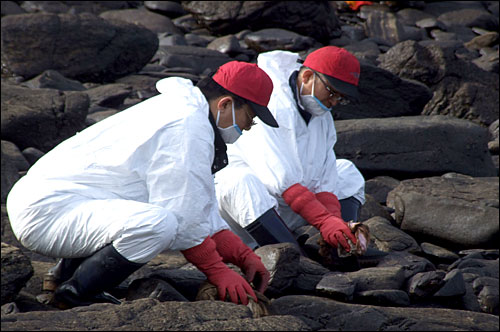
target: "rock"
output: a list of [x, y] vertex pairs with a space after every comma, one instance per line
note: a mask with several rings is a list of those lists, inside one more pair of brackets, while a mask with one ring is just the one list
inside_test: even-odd
[[1, 154], [1, 203], [5, 203], [7, 198], [8, 194], [12, 188], [19, 178], [18, 169], [15, 160], [7, 154], [4, 150], [4, 146], [2, 143]]
[[275, 28], [289, 30], [305, 36], [309, 36], [323, 43], [328, 42], [330, 38], [340, 35], [340, 28], [338, 20], [328, 2], [278, 2], [244, 1], [209, 2], [205, 1], [183, 1], [182, 6], [189, 12], [205, 27], [215, 35], [222, 35], [236, 33], [244, 29], [255, 31], [268, 28]]
[[299, 259], [299, 275], [295, 278], [293, 286], [294, 292], [301, 294], [313, 294], [315, 290], [317, 285], [325, 274], [331, 272], [326, 268], [319, 263], [311, 259], [301, 255]]
[[359, 104], [340, 105], [335, 107], [333, 114], [336, 120], [350, 119], [379, 118], [416, 115], [420, 114], [428, 101], [432, 98], [432, 94], [428, 87], [421, 83], [413, 80], [402, 79], [386, 70], [361, 61], [361, 70], [359, 83], [358, 87], [360, 95]]
[[40, 150], [33, 147], [29, 147], [21, 151], [23, 155], [30, 164], [31, 165], [32, 165], [40, 158], [44, 155], [44, 152], [40, 151]]
[[381, 217], [390, 221], [392, 218], [385, 206], [383, 206], [378, 202], [369, 194], [365, 193], [365, 202], [361, 208], [359, 215], [359, 221], [364, 221], [377, 216]]
[[405, 275], [405, 280], [409, 279], [416, 274], [420, 272], [435, 271], [436, 267], [428, 260], [422, 257], [417, 256], [413, 254], [404, 251], [402, 252], [391, 252], [386, 256], [381, 258], [380, 262], [378, 263], [377, 267], [402, 267]]
[[364, 224], [368, 225], [370, 229], [371, 240], [377, 249], [388, 252], [397, 251], [406, 251], [410, 253], [420, 253], [421, 249], [417, 242], [411, 236], [391, 225], [390, 221], [381, 217], [375, 217], [364, 221]]
[[[1, 123], [2, 139], [10, 140], [22, 150], [28, 147], [34, 147], [42, 151], [46, 152], [85, 127], [85, 120], [89, 105], [89, 98], [84, 92], [72, 91], [67, 92], [50, 89], [38, 89], [34, 90], [5, 84], [2, 83], [2, 119]], [[26, 135], [27, 131], [31, 135]]]
[[83, 91], [87, 89], [79, 82], [75, 80], [71, 80], [66, 78], [58, 72], [54, 70], [47, 70], [42, 73], [36, 77], [28, 81], [22, 83], [22, 85], [30, 88], [41, 89], [54, 89], [66, 91]]
[[400, 117], [373, 119], [344, 120], [335, 122], [338, 137], [335, 149], [337, 157], [352, 160], [364, 175], [372, 176], [387, 175], [408, 178], [420, 176], [439, 175], [449, 172], [454, 172], [476, 176], [496, 176], [496, 171], [487, 148], [487, 130], [469, 121], [441, 116], [415, 116], [411, 117]]
[[391, 177], [387, 176], [379, 176], [374, 178], [366, 180], [365, 185], [365, 193], [370, 195], [379, 203], [385, 204], [387, 197], [388, 193], [399, 185], [400, 181]]
[[228, 55], [233, 56], [244, 52], [244, 50], [241, 46], [237, 38], [233, 35], [229, 35], [221, 37], [215, 39], [208, 44], [207, 47], [209, 49], [215, 50]]
[[166, 32], [172, 34], [182, 34], [179, 30], [168, 17], [143, 9], [121, 9], [117, 10], [112, 10], [103, 12], [99, 16], [106, 20], [117, 20], [137, 25], [146, 28], [155, 33], [162, 33]]
[[157, 63], [166, 67], [191, 68], [194, 74], [199, 75], [203, 74], [205, 75], [210, 71], [215, 71], [218, 67], [227, 62], [231, 61], [231, 58], [225, 54], [217, 51], [199, 47], [191, 46], [164, 46], [160, 47], [152, 60], [153, 63]]
[[493, 15], [485, 10], [477, 9], [460, 9], [458, 10], [453, 10], [442, 14], [437, 17], [438, 20], [444, 24], [447, 29], [451, 29], [457, 26], [462, 27], [479, 27], [487, 30], [494, 31], [498, 30], [499, 24], [498, 18]]
[[293, 281], [299, 274], [299, 262], [300, 254], [297, 248], [296, 249], [292, 243], [278, 243], [280, 244], [265, 245], [255, 250], [255, 252], [261, 259], [263, 264], [270, 273], [271, 277], [266, 294], [271, 297], [274, 297], [284, 292], [293, 285]]
[[14, 300], [20, 290], [33, 275], [33, 270], [29, 258], [27, 257], [17, 248], [2, 242], [1, 245], [1, 304], [3, 305]]
[[89, 97], [90, 101], [90, 108], [89, 113], [93, 113], [96, 106], [107, 108], [111, 108], [118, 107], [123, 104], [123, 102], [126, 98], [130, 96], [131, 92], [131, 87], [128, 85], [120, 83], [113, 83], [109, 84], [103, 85], [93, 88], [91, 88], [85, 91]]
[[407, 293], [401, 290], [371, 290], [360, 292], [355, 295], [354, 300], [357, 303], [374, 305], [381, 306], [400, 306], [404, 307], [410, 305], [410, 299]]
[[422, 114], [449, 114], [456, 117], [468, 119], [485, 125], [489, 125], [498, 118], [498, 74], [486, 72], [468, 61], [460, 59], [455, 55], [464, 45], [455, 43], [451, 46], [447, 46], [437, 43], [430, 43], [426, 45], [421, 45], [414, 41], [409, 40], [395, 45], [384, 54], [379, 56], [379, 66], [401, 77], [416, 80], [428, 85], [433, 92], [433, 97], [425, 106]]
[[426, 272], [420, 272], [411, 277], [408, 281], [407, 291], [410, 296], [415, 299], [428, 298], [433, 295], [436, 291], [440, 289], [445, 282], [443, 280], [446, 274], [445, 272], [441, 271], [430, 271]]
[[[156, 51], [158, 46], [158, 39], [155, 34], [148, 29], [116, 20], [112, 23], [88, 13], [83, 13], [78, 15], [66, 14], [53, 14], [39, 13], [35, 14], [10, 15], [2, 19], [2, 61], [6, 72], [29, 79], [48, 69], [56, 70], [65, 77], [85, 82], [90, 81], [96, 82], [105, 81], [110, 81], [137, 71], [149, 61]], [[32, 51], [26, 53], [27, 48]]]
[[277, 313], [283, 315], [293, 315], [308, 323], [315, 330], [348, 330], [373, 331], [385, 329], [391, 330], [411, 330], [415, 331], [432, 330], [498, 330], [498, 317], [482, 313], [470, 312], [459, 310], [428, 308], [406, 308], [386, 307], [344, 303], [325, 298], [302, 295], [292, 295], [282, 297], [273, 301], [272, 306]]
[[478, 178], [457, 174], [446, 174], [442, 176], [409, 180], [405, 180], [388, 195], [387, 204], [395, 209], [395, 219], [403, 231], [421, 235], [458, 246], [466, 248], [496, 246], [498, 239], [499, 230], [498, 207], [498, 178]]
[[173, 287], [165, 281], [160, 279], [152, 278], [145, 278], [143, 279], [135, 279], [129, 286], [127, 292], [126, 300], [129, 301], [136, 300], [142, 298], [150, 298], [155, 299], [161, 302], [168, 301], [189, 301]]
[[291, 316], [272, 316], [253, 319], [249, 308], [240, 305], [219, 301], [177, 302], [173, 301], [162, 302], [152, 299], [140, 299], [135, 301], [126, 301], [122, 305], [104, 304], [98, 304], [61, 311], [51, 311], [47, 312], [39, 311], [24, 313], [12, 314], [2, 318], [2, 329], [9, 330], [15, 328], [25, 330], [31, 330], [45, 327], [57, 330], [89, 330], [97, 328], [107, 330], [125, 329], [132, 330], [195, 330], [202, 331], [235, 329], [242, 330], [256, 329], [261, 330], [310, 330], [299, 318]]
[[367, 36], [372, 38], [378, 42], [385, 45], [392, 46], [398, 43], [411, 38], [419, 40], [421, 39], [416, 34], [412, 34], [398, 19], [396, 15], [390, 12], [382, 11], [372, 11], [366, 15], [365, 30]]
[[181, 4], [175, 1], [144, 1], [144, 6], [149, 10], [161, 14], [170, 18], [174, 18], [188, 14], [183, 8]]
[[422, 250], [431, 260], [433, 259], [439, 261], [443, 261], [449, 263], [450, 263], [460, 258], [459, 255], [458, 255], [453, 252], [439, 246], [429, 243], [424, 242], [420, 244], [420, 246]]
[[30, 165], [26, 159], [21, 152], [14, 143], [7, 141], [1, 140], [2, 157], [4, 156], [10, 160], [14, 163], [15, 167], [18, 171], [26, 171], [29, 169]]
[[460, 297], [466, 293], [465, 284], [461, 271], [457, 270], [452, 270], [446, 274], [443, 280], [444, 282], [443, 286], [432, 296], [441, 298]]
[[294, 52], [305, 50], [311, 47], [314, 43], [314, 38], [302, 36], [294, 32], [288, 31], [283, 29], [269, 28], [250, 33], [245, 36], [244, 40], [249, 47], [258, 52], [263, 52], [280, 49], [281, 50], [286, 50]]

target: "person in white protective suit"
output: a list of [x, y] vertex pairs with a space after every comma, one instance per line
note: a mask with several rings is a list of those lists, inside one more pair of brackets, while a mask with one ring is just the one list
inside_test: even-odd
[[[267, 107], [273, 87], [271, 78], [255, 64], [233, 61], [220, 66], [216, 73], [203, 79], [195, 87], [190, 80], [177, 77], [162, 79], [156, 85], [159, 94], [91, 126], [55, 147], [30, 168], [27, 174], [16, 183], [8, 196], [7, 205], [8, 214], [14, 234], [25, 247], [40, 254], [63, 259], [59, 261], [59, 284], [54, 293], [55, 300], [70, 307], [99, 302], [120, 302], [106, 291], [118, 285], [132, 273], [164, 250], [180, 250], [186, 258], [207, 276], [208, 281], [217, 286], [220, 298], [225, 301], [227, 293], [232, 302], [247, 304], [249, 295], [257, 300], [249, 281], [262, 293], [266, 289], [270, 276], [259, 257], [234, 234], [219, 213], [215, 193], [213, 174], [227, 165], [226, 143], [232, 143], [242, 135], [241, 128], [249, 131], [255, 116], [268, 126], [279, 127]], [[247, 280], [226, 266], [227, 261], [239, 266], [246, 275]]]
[[[272, 243], [291, 242], [298, 245], [293, 234], [294, 230], [309, 223], [318, 229], [327, 243], [335, 247], [342, 245], [348, 252], [350, 248], [345, 236], [356, 244], [356, 239], [344, 221], [357, 221], [360, 207], [365, 202], [364, 191], [364, 177], [351, 161], [337, 159], [333, 149], [336, 142], [336, 134], [332, 113], [337, 105], [347, 103], [351, 100], [358, 100], [359, 62], [352, 54], [342, 48], [327, 46], [314, 51], [302, 61], [298, 54], [286, 51], [272, 51], [258, 55], [257, 64], [272, 78], [274, 89], [268, 106], [279, 124], [279, 128], [271, 128], [260, 123], [250, 133], [228, 148], [230, 165], [215, 176], [216, 190], [221, 214], [240, 237], [252, 248]], [[237, 177], [241, 180], [233, 181]]]

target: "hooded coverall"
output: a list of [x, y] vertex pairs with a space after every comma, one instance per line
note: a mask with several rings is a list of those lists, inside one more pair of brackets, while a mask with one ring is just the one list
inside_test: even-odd
[[229, 228], [219, 214], [215, 193], [212, 170], [214, 159], [214, 127], [209, 119], [209, 105], [202, 92], [187, 79], [174, 77], [160, 80], [156, 86], [160, 94], [93, 125], [58, 145], [39, 160], [14, 186], [7, 199], [7, 209], [13, 231], [20, 242], [28, 249], [47, 256], [62, 258], [86, 257], [112, 242], [116, 250], [130, 262], [146, 263], [165, 249], [182, 250], [199, 245], [208, 236]]
[[276, 208], [283, 220], [291, 231], [308, 224], [300, 215], [292, 211], [282, 198], [282, 193], [298, 182], [314, 193], [326, 191], [331, 192], [340, 200], [353, 197], [364, 205], [364, 179], [353, 163], [347, 160], [337, 160], [333, 148], [336, 142], [336, 133], [332, 115], [328, 112], [320, 116], [312, 116], [308, 124], [299, 112], [296, 100], [290, 84], [290, 76], [302, 66], [297, 62], [298, 54], [285, 51], [273, 51], [258, 55], [258, 65], [272, 78], [274, 89], [268, 107], [279, 124], [279, 128], [272, 128], [263, 124], [256, 117], [256, 125], [235, 143], [228, 147], [229, 166], [217, 173], [215, 177], [217, 197], [221, 214], [230, 223], [246, 227], [271, 208]]

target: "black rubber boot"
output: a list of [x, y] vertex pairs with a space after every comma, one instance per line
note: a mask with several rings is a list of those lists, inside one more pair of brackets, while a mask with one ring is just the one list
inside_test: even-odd
[[361, 204], [356, 198], [352, 197], [348, 197], [348, 198], [340, 200], [339, 202], [341, 206], [341, 211], [342, 219], [347, 222], [353, 220], [351, 221], [357, 222], [359, 218], [360, 210], [362, 205]]
[[60, 285], [55, 291], [54, 298], [61, 306], [69, 308], [87, 305], [98, 302], [105, 302], [119, 304], [119, 300], [104, 291], [109, 290], [118, 285], [130, 275], [145, 264], [134, 263], [129, 261], [117, 252], [113, 245], [109, 244], [84, 260], [78, 267], [71, 278]]
[[293, 244], [300, 250], [303, 255], [305, 255], [292, 233], [278, 214], [274, 209], [270, 209], [245, 228], [258, 243], [260, 246], [272, 244], [288, 242]]

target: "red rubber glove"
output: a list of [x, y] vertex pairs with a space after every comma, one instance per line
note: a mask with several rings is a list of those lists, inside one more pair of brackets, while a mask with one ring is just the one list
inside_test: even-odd
[[207, 276], [208, 281], [216, 286], [221, 300], [225, 301], [227, 291], [232, 302], [239, 305], [238, 297], [242, 304], [247, 305], [248, 301], [247, 293], [257, 301], [257, 298], [253, 290], [246, 280], [241, 275], [230, 269], [222, 262], [222, 258], [217, 252], [215, 242], [208, 236], [200, 245], [181, 251], [185, 258], [194, 265]]
[[333, 214], [335, 216], [339, 218], [342, 218], [341, 213], [341, 206], [337, 196], [330, 192], [322, 192], [315, 194], [315, 195], [319, 202], [323, 204], [327, 210]]
[[291, 207], [294, 212], [299, 214], [310, 224], [319, 229], [325, 241], [334, 247], [338, 247], [339, 243], [347, 252], [350, 252], [350, 247], [344, 235], [348, 237], [354, 244], [358, 241], [347, 225], [340, 216], [340, 203], [337, 214], [333, 214], [318, 200], [314, 194], [305, 187], [297, 183], [286, 190], [282, 195], [286, 203]]
[[270, 273], [264, 266], [261, 261], [260, 257], [255, 254], [248, 246], [244, 244], [240, 238], [228, 229], [218, 232], [211, 237], [215, 241], [217, 250], [222, 257], [224, 262], [228, 262], [236, 265], [241, 268], [249, 282], [253, 282], [257, 290], [263, 294], [266, 289], [270, 279]]

